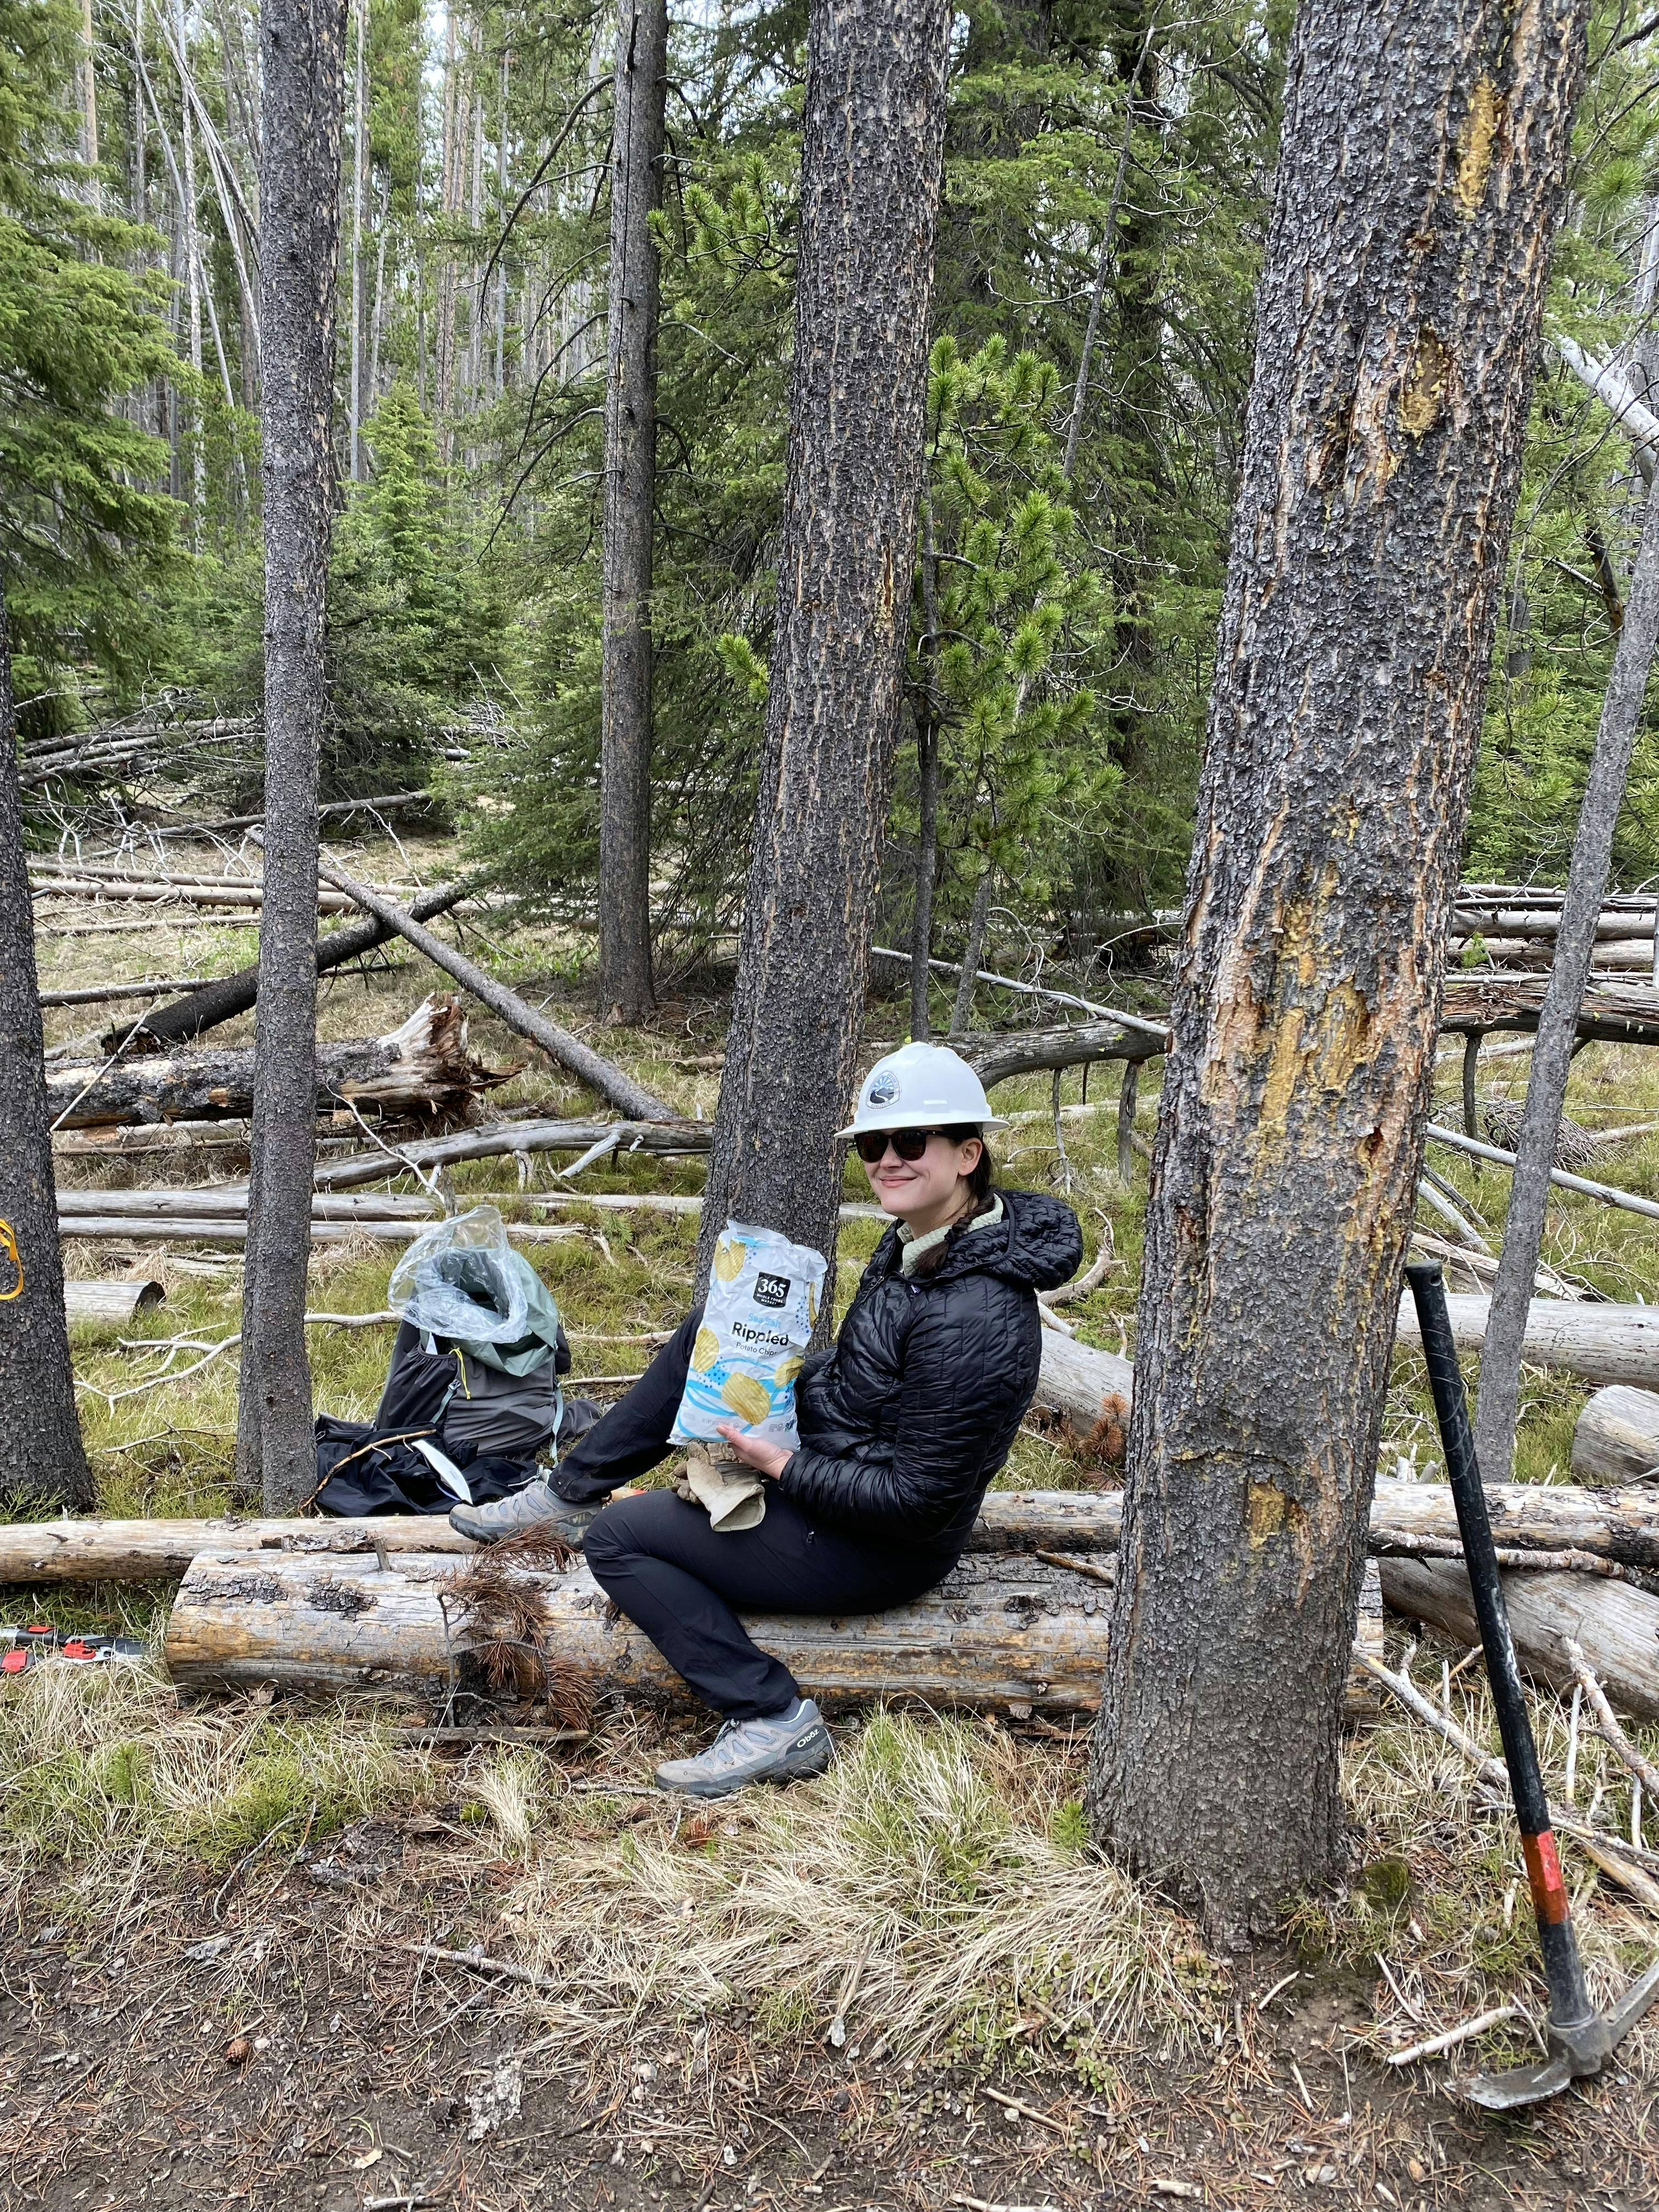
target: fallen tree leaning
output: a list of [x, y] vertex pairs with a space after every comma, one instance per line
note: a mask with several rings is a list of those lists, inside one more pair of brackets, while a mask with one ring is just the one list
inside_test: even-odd
[[[490, 1070], [467, 1052], [465, 1009], [452, 994], [434, 994], [399, 1028], [382, 1037], [349, 1040], [320, 1046], [316, 1061], [319, 1112], [328, 1113], [345, 1099], [392, 1113], [430, 1112], [464, 1106], [484, 1091], [508, 1079], [511, 1070]], [[64, 1127], [248, 1116], [252, 1109], [253, 1054], [250, 1048], [210, 1053], [144, 1057], [100, 1067], [95, 1064], [54, 1070], [48, 1089], [48, 1113]]]
[[[233, 974], [192, 988], [171, 1003], [147, 1013], [139, 1036], [145, 1044], [180, 1044], [251, 1009], [257, 1001], [258, 970], [257, 962]], [[386, 944], [396, 934], [388, 924], [372, 917], [345, 924], [318, 940], [316, 963], [318, 974], [328, 972]], [[450, 884], [422, 893], [410, 903], [410, 917], [423, 921], [444, 914], [460, 903], [466, 893], [461, 884]], [[102, 1039], [106, 1049], [113, 1049], [124, 1034], [118, 1027]]]
[[532, 1041], [630, 1117], [641, 1120], [672, 1119], [672, 1109], [615, 1064], [526, 1004], [519, 996], [424, 928], [410, 913], [358, 883], [325, 860], [319, 862], [319, 873], [373, 916], [399, 934], [462, 985], [516, 1032]]

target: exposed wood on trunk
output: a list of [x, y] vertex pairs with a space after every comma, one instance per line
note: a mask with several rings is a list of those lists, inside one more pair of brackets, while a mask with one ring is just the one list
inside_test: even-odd
[[[1659, 1474], [1659, 1392], [1626, 1385], [1613, 1385], [1598, 1389], [1583, 1406], [1574, 1427], [1570, 1469], [1577, 1481], [1583, 1483], [1628, 1484]], [[1659, 1366], [1649, 1370], [1650, 1377], [1659, 1378]]]
[[152, 1279], [70, 1279], [64, 1284], [67, 1320], [73, 1325], [87, 1327], [130, 1324], [137, 1313], [163, 1301], [163, 1284]]
[[834, 1138], [854, 1088], [865, 1004], [870, 926], [885, 822], [915, 555], [934, 240], [941, 179], [950, 10], [943, 0], [822, 0], [809, 11], [788, 449], [766, 726], [738, 971], [699, 1250], [699, 1280], [705, 1280], [715, 1238], [728, 1215], [768, 1225], [834, 1256], [840, 1176]]
[[[1024, 1553], [969, 1553], [934, 1593], [879, 1614], [833, 1618], [748, 1616], [750, 1632], [788, 1666], [807, 1692], [834, 1710], [887, 1698], [917, 1698], [935, 1708], [999, 1711], [1016, 1718], [1088, 1713], [1098, 1693], [1108, 1607], [1092, 1578]], [[385, 1567], [337, 1554], [307, 1558], [224, 1551], [198, 1553], [185, 1574], [168, 1626], [164, 1654], [174, 1680], [187, 1689], [269, 1681], [313, 1691], [377, 1693], [398, 1688], [431, 1696], [456, 1674], [469, 1681], [465, 1632], [447, 1628], [440, 1601], [461, 1565], [442, 1553], [389, 1553]], [[545, 1647], [591, 1698], [681, 1705], [690, 1693], [634, 1625], [617, 1620], [583, 1563], [564, 1570], [527, 1572], [546, 1607]], [[1353, 1686], [1356, 1711], [1375, 1710], [1368, 1687]], [[1367, 1640], [1380, 1644], [1380, 1617]]]
[[7, 1409], [4, 1459], [0, 1464], [0, 1498], [35, 1498], [77, 1508], [91, 1501], [93, 1481], [82, 1444], [66, 1329], [61, 1260], [54, 1223], [50, 1107], [44, 1076], [44, 1039], [31, 905], [27, 884], [3, 570], [0, 568], [0, 1407]]
[[652, 1007], [650, 863], [653, 673], [652, 591], [655, 480], [659, 257], [650, 221], [661, 204], [667, 71], [667, 0], [623, 0], [618, 10], [614, 77], [603, 520], [599, 1000], [601, 1015], [637, 1024]]
[[[258, 1000], [258, 969], [257, 962], [231, 975], [190, 989], [187, 996], [146, 1015], [140, 1038], [158, 1044], [182, 1043], [251, 1009]], [[387, 923], [372, 916], [339, 927], [317, 941], [315, 965], [319, 975], [389, 942], [398, 933]], [[452, 909], [465, 896], [461, 885], [448, 885], [422, 893], [410, 904], [410, 919], [425, 921]], [[102, 1042], [112, 1050], [124, 1031], [108, 1032]]]
[[[263, 1556], [422, 1553], [469, 1553], [476, 1548], [439, 1516], [388, 1516], [369, 1519], [126, 1520], [73, 1519], [0, 1524], [0, 1582], [164, 1579], [179, 1575], [203, 1552]], [[1507, 1485], [1491, 1487], [1486, 1494], [1496, 1540], [1500, 1547], [1545, 1553], [1575, 1550], [1644, 1570], [1659, 1569], [1659, 1494], [1644, 1488], [1618, 1492], [1553, 1485]], [[1088, 1556], [1118, 1549], [1123, 1501], [1119, 1492], [1031, 1491], [989, 1492], [967, 1545], [973, 1552], [1053, 1552]], [[1449, 1486], [1383, 1480], [1376, 1484], [1368, 1536], [1371, 1550], [1415, 1541], [1456, 1540], [1457, 1522]]]
[[1520, 16], [1437, 0], [1378, 9], [1372, 0], [1336, 0], [1297, 12], [1214, 679], [1147, 1220], [1122, 1563], [1087, 1797], [1092, 1832], [1139, 1873], [1200, 1903], [1210, 1929], [1230, 1941], [1274, 1926], [1287, 1894], [1330, 1880], [1349, 1848], [1334, 1734], [1352, 1629], [1386, 1376], [1433, 1069], [1437, 1001], [1529, 401], [1530, 371], [1585, 48], [1583, 0], [1545, 0]]
[[[435, 994], [427, 999], [399, 1029], [383, 1037], [331, 1043], [316, 1051], [314, 1079], [307, 1094], [307, 1122], [347, 1099], [386, 1112], [431, 1112], [463, 1109], [481, 1092], [508, 1079], [511, 1071], [489, 1069], [468, 1053], [465, 1009], [453, 994]], [[255, 1053], [246, 1048], [131, 1060], [100, 1071], [98, 1064], [55, 1070], [48, 1091], [49, 1109], [70, 1127], [183, 1119], [212, 1120], [249, 1115], [253, 1109]]]
[[[1558, 1688], [1571, 1688], [1576, 1675], [1565, 1642], [1577, 1639], [1614, 1705], [1644, 1719], [1659, 1718], [1659, 1599], [1622, 1583], [1565, 1573], [1504, 1573], [1504, 1589], [1517, 1653], [1526, 1673]], [[1380, 1562], [1385, 1601], [1392, 1608], [1435, 1626], [1468, 1645], [1480, 1641], [1467, 1576], [1461, 1563], [1386, 1558]]]
[[528, 1039], [604, 1096], [623, 1114], [640, 1120], [672, 1119], [672, 1109], [616, 1065], [532, 1008], [516, 994], [422, 927], [411, 915], [325, 862], [321, 872], [370, 914], [380, 920], [460, 983], [515, 1031]]

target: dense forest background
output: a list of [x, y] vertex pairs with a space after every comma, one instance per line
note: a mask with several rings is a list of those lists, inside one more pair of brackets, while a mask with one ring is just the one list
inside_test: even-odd
[[[1252, 346], [1250, 307], [1271, 180], [1291, 7], [1281, 0], [979, 0], [955, 20], [924, 507], [902, 740], [882, 884], [884, 942], [907, 942], [916, 894], [920, 763], [939, 763], [933, 951], [958, 956], [978, 894], [994, 944], [1107, 964], [1138, 916], [1179, 895]], [[480, 860], [542, 915], [592, 916], [598, 856], [600, 514], [613, 7], [356, 1], [348, 33], [326, 797], [434, 786]], [[257, 39], [248, 0], [0, 0], [0, 539], [25, 745], [141, 710], [186, 725], [258, 714], [261, 673]], [[743, 884], [763, 699], [782, 477], [805, 5], [690, 0], [672, 9], [656, 483], [654, 884], [660, 976], [670, 984], [730, 929]], [[1576, 347], [1643, 398], [1659, 375], [1659, 18], [1601, 6], [1551, 304], [1552, 344], [1540, 368], [1466, 866], [1479, 878], [1561, 878], [1644, 491], [1632, 447], [1570, 362]], [[1615, 863], [1627, 889], [1659, 876], [1659, 744], [1639, 744]], [[258, 793], [257, 747], [221, 761], [221, 781]]]

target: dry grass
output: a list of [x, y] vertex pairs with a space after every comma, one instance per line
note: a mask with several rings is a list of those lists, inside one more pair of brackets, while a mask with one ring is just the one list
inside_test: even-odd
[[844, 1738], [841, 1756], [826, 1776], [779, 1794], [757, 1792], [651, 1834], [636, 1827], [619, 1850], [611, 1836], [592, 1837], [592, 1799], [573, 1795], [556, 1805], [527, 1870], [503, 1909], [522, 1954], [559, 1981], [562, 2007], [611, 2033], [648, 2015], [680, 2022], [732, 2014], [750, 2017], [763, 2041], [819, 2039], [843, 2020], [846, 2039], [870, 2050], [878, 2039], [900, 2056], [952, 2053], [989, 2058], [1057, 2048], [1088, 2072], [1146, 2037], [1189, 2048], [1210, 2028], [1227, 1977], [1200, 1949], [1190, 1924], [1084, 1853], [1069, 1775], [1054, 1758], [988, 1727], [878, 1712]]
[[[872, 1716], [820, 1781], [696, 1813], [631, 1795], [659, 1745], [648, 1720], [613, 1726], [577, 1764], [516, 1747], [438, 1770], [362, 1710], [233, 1705], [185, 1711], [156, 1674], [44, 1668], [0, 1696], [0, 1879], [14, 1899], [45, 1883], [69, 1913], [94, 1919], [134, 1886], [218, 1885], [251, 1855], [274, 1867], [331, 1826], [451, 1792], [498, 1857], [471, 1886], [472, 1938], [560, 1978], [557, 2033], [600, 2046], [647, 2020], [726, 2019], [775, 2047], [816, 2042], [842, 2016], [850, 2045], [1069, 2064], [1091, 2080], [1133, 2045], [1191, 2051], [1233, 2017], [1231, 1972], [1204, 1954], [1188, 1924], [1084, 1853], [1074, 1756], [962, 1722]], [[1503, 2001], [1537, 2002], [1534, 1946], [1511, 1816], [1488, 1807], [1453, 1753], [1392, 1712], [1346, 1751], [1363, 1870], [1349, 1893], [1303, 1902], [1288, 1923], [1308, 1970], [1363, 1971], [1375, 1984], [1376, 2047], [1409, 2041]], [[160, 1358], [88, 1335], [75, 1346], [83, 1419], [105, 1512], [198, 1515], [228, 1504], [236, 1377], [231, 1359], [125, 1399]], [[999, 1146], [1010, 1182], [1070, 1190], [1091, 1249], [1105, 1222], [1122, 1264], [1066, 1313], [1086, 1340], [1132, 1352], [1145, 1175], [1127, 1192], [1115, 1179], [1115, 1070], [1096, 1070], [1089, 1113], [1066, 1121], [1064, 1174], [1048, 1120], [1048, 1079], [1006, 1085], [998, 1106], [1031, 1113]], [[579, 1374], [629, 1372], [641, 1348], [582, 1340], [656, 1331], [678, 1320], [690, 1291], [694, 1224], [647, 1214], [590, 1214], [580, 1237], [531, 1251], [575, 1337]], [[216, 1251], [68, 1243], [70, 1272], [158, 1273], [168, 1297], [128, 1333], [153, 1343], [188, 1330], [210, 1341], [239, 1324], [240, 1259]], [[252, 932], [217, 925], [137, 936], [46, 941], [48, 983], [228, 969], [250, 956]], [[1650, 1224], [1565, 1196], [1552, 1206], [1547, 1260], [1613, 1297], [1659, 1297], [1659, 1249]], [[646, 1032], [606, 1032], [599, 1042], [684, 1112], [714, 1111], [720, 1006], [688, 1000]], [[1635, 1972], [1654, 1944], [1654, 1923], [1571, 1854], [1586, 1949], [1600, 1990]], [[1597, 1046], [1575, 1061], [1569, 1110], [1591, 1126], [1659, 1115], [1659, 1077], [1641, 1053]], [[361, 1419], [380, 1395], [388, 1334], [314, 1329], [310, 1339], [319, 1406]], [[337, 978], [324, 997], [325, 1035], [391, 1028], [427, 988], [426, 971], [410, 962], [393, 972]], [[527, 932], [506, 951], [469, 946], [590, 1035], [568, 943]], [[1581, 1386], [1529, 1373], [1517, 1473], [1562, 1480]], [[324, 1247], [313, 1266], [312, 1306], [364, 1312], [384, 1305], [391, 1248]], [[1428, 1470], [1439, 1455], [1418, 1361], [1401, 1356], [1388, 1402], [1387, 1449]], [[587, 1170], [588, 1190], [697, 1190], [702, 1165], [631, 1158]], [[1073, 1486], [1089, 1474], [1069, 1448], [1026, 1433], [1000, 1480], [1006, 1486]], [[1587, 1736], [1579, 1748], [1579, 1800], [1628, 1830], [1629, 1788], [1611, 1754]], [[1508, 1178], [1444, 1153], [1434, 1160], [1498, 1242]], [[54, 1589], [52, 1617], [143, 1628], [155, 1600]], [[593, 1103], [556, 1071], [532, 1065], [495, 1103], [587, 1113]], [[201, 1166], [185, 1158], [65, 1166], [70, 1178], [140, 1182], [201, 1179]], [[1659, 1139], [1643, 1139], [1604, 1158], [1605, 1178], [1659, 1197]], [[454, 1173], [462, 1203], [520, 1186], [511, 1161], [480, 1161]], [[1534, 1716], [1553, 1791], [1559, 1795], [1565, 1749], [1561, 1708], [1540, 1698]], [[863, 1222], [843, 1227], [837, 1291], [844, 1302], [879, 1231]], [[1482, 1691], [1467, 1680], [1452, 1692], [1466, 1726], [1496, 1745]], [[487, 1058], [527, 1057], [506, 1031], [480, 1017], [473, 1044]], [[1520, 1088], [1525, 1059], [1483, 1062], [1482, 1089]], [[367, 1952], [382, 1932], [371, 1899], [353, 1905], [350, 1926]], [[893, 1003], [872, 1009], [872, 1039], [894, 1042], [903, 1018]], [[524, 1196], [559, 1188], [554, 1160], [531, 1161]], [[1439, 1069], [1440, 1110], [1455, 1121], [1456, 1060]], [[86, 1009], [52, 1017], [56, 1042], [88, 1027]], [[444, 851], [410, 848], [428, 881], [445, 872]], [[355, 859], [369, 876], [401, 872], [395, 854]], [[1650, 2027], [1629, 2057], [1651, 2064], [1659, 2040]], [[1433, 1689], [1440, 1662], [1423, 1655], [1418, 1677]], [[1158, 1100], [1142, 1096], [1139, 1127], [1151, 1133]], [[1517, 2048], [1501, 2033], [1474, 2058]]]

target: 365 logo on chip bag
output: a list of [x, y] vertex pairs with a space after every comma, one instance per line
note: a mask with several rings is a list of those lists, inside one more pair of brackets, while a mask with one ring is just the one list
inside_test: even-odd
[[717, 1440], [721, 1422], [739, 1421], [764, 1440], [792, 1449], [798, 1442], [793, 1392], [818, 1311], [818, 1294], [826, 1273], [824, 1258], [812, 1249], [795, 1245], [773, 1231], [730, 1221], [716, 1245], [707, 1304], [694, 1343], [688, 1376], [672, 1434], [673, 1442]]

